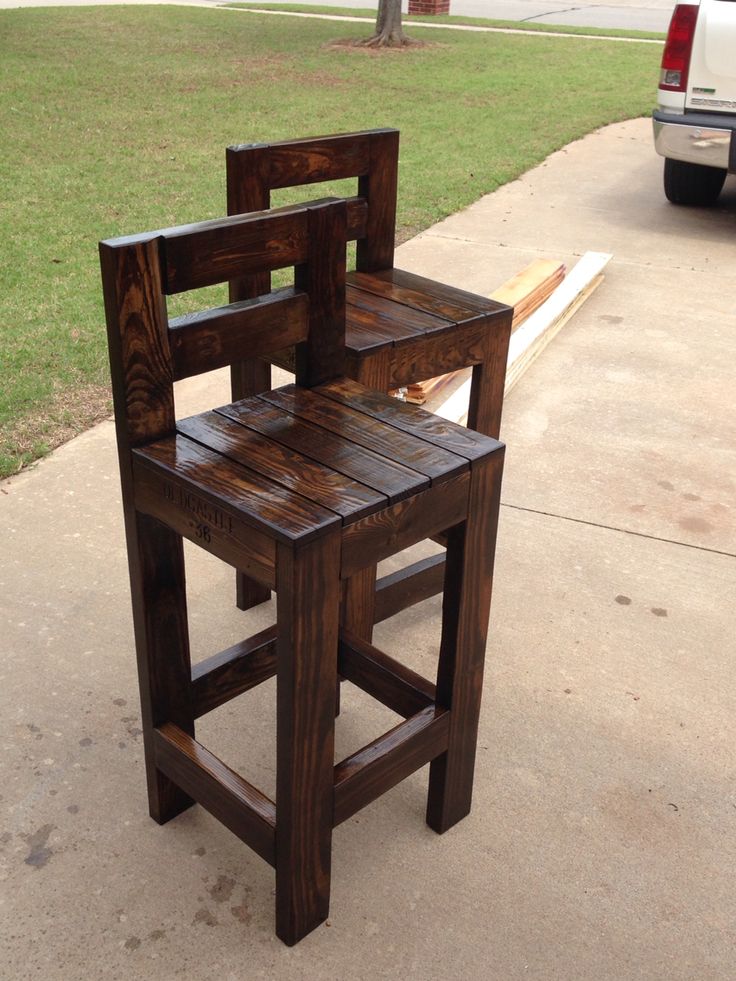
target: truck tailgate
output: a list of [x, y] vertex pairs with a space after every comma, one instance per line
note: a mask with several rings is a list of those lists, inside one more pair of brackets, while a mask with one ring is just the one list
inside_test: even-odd
[[736, 0], [702, 0], [695, 33], [687, 89], [686, 108], [704, 111], [722, 111], [732, 113], [736, 110]]

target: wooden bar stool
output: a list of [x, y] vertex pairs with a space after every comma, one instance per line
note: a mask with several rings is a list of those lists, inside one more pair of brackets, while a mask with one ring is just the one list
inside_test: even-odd
[[[321, 137], [228, 147], [226, 154], [228, 214], [235, 214], [269, 209], [273, 190], [356, 177], [357, 195], [348, 199], [348, 238], [357, 241], [356, 269], [347, 276], [345, 374], [370, 388], [384, 392], [461, 368], [473, 368], [468, 419], [470, 428], [497, 438], [499, 434], [512, 310], [501, 303], [393, 267], [399, 154], [399, 130], [386, 128]], [[441, 590], [445, 568], [442, 554], [408, 566], [376, 583], [375, 570], [366, 569], [351, 587], [351, 626], [362, 636], [370, 640], [373, 624]], [[271, 388], [269, 361], [252, 357], [232, 367], [232, 398], [241, 398]], [[229, 284], [232, 301], [259, 295], [269, 288], [268, 274], [240, 277]], [[245, 610], [269, 598], [269, 591], [241, 575], [237, 579], [237, 605]], [[269, 360], [292, 371], [294, 366], [293, 349], [275, 351]]]
[[[502, 444], [363, 387], [343, 376], [346, 214], [345, 201], [324, 201], [294, 208], [191, 225], [100, 243], [125, 515], [150, 809], [153, 819], [163, 824], [197, 800], [276, 869], [276, 935], [292, 945], [328, 917], [332, 829], [414, 771], [431, 762], [427, 822], [439, 833], [456, 824], [470, 809], [503, 455]], [[367, 566], [442, 530], [447, 534], [447, 561], [437, 683], [431, 683], [340, 626], [340, 586]], [[275, 626], [191, 668], [182, 539], [188, 539], [277, 593]], [[277, 681], [277, 786], [275, 803], [234, 772], [195, 739], [195, 719], [275, 674]], [[173, 381], [295, 344], [297, 384], [262, 393], [178, 422], [174, 417]], [[404, 717], [392, 730], [337, 764], [334, 759], [334, 700], [337, 672]], [[291, 265], [295, 268], [295, 286], [169, 321], [165, 296]]]

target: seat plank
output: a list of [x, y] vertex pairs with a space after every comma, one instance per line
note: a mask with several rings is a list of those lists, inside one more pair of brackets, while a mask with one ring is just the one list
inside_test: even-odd
[[396, 268], [390, 268], [371, 273], [351, 273], [348, 280], [351, 284], [394, 300], [412, 305], [458, 321], [463, 321], [470, 315], [502, 314], [508, 312], [508, 307], [498, 302], [422, 276]]
[[[182, 435], [178, 434], [134, 451], [133, 458], [139, 469], [149, 469], [167, 481], [161, 488], [162, 496], [167, 499], [170, 511], [175, 505], [192, 512], [212, 529], [227, 534], [229, 527], [226, 516], [233, 516], [280, 541], [288, 543], [309, 541], [339, 522], [338, 516], [310, 500], [278, 486], [246, 468], [204, 447]], [[198, 496], [205, 502], [205, 507], [200, 507]]]
[[177, 422], [178, 431], [206, 447], [248, 467], [255, 472], [339, 514], [344, 521], [353, 521], [377, 510], [387, 503], [387, 497], [372, 488], [353, 479], [255, 431], [224, 415], [211, 411]]
[[[445, 480], [467, 469], [468, 463], [466, 459], [447, 450], [431, 445], [405, 432], [316, 393], [291, 385], [260, 395], [263, 400], [294, 415], [318, 425], [322, 428], [341, 435], [357, 444], [382, 454], [393, 460], [425, 475], [433, 481]], [[395, 401], [396, 411], [400, 411], [400, 404]]]
[[386, 298], [368, 291], [351, 289], [349, 299], [351, 306], [363, 311], [370, 319], [371, 323], [374, 319], [377, 323], [394, 324], [397, 341], [406, 341], [430, 334], [444, 333], [456, 326], [453, 320], [426, 312], [410, 304], [397, 302], [392, 298]]
[[430, 485], [426, 476], [392, 461], [381, 455], [296, 417], [286, 414], [259, 398], [255, 397], [215, 410], [278, 442], [342, 473], [346, 476], [365, 484], [385, 495], [390, 502], [395, 503]]
[[436, 416], [414, 405], [401, 403], [401, 412], [396, 413], [396, 401], [381, 393], [369, 390], [348, 379], [339, 379], [319, 386], [316, 391], [345, 405], [363, 411], [396, 427], [419, 436], [435, 446], [445, 448], [471, 461], [483, 457], [501, 445], [496, 440]]

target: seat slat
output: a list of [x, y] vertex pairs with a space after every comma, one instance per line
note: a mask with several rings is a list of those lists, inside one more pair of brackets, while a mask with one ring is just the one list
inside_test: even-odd
[[354, 299], [361, 291], [349, 290], [346, 293], [346, 346], [351, 347], [351, 332], [357, 329], [367, 331], [393, 344], [402, 339], [415, 339], [423, 333], [414, 326], [397, 319], [386, 312], [377, 313], [366, 308], [365, 304], [355, 303]]
[[275, 865], [275, 836], [276, 808], [274, 802], [233, 771], [195, 740], [170, 722], [153, 731], [154, 751], [156, 766], [176, 784], [204, 807], [271, 865]]
[[343, 631], [340, 638], [338, 668], [339, 674], [391, 709], [407, 719], [434, 703], [436, 692], [435, 685], [373, 646], [347, 631]]
[[[373, 450], [401, 464], [427, 476], [433, 481], [447, 479], [467, 469], [468, 463], [466, 459], [447, 450], [433, 446], [405, 432], [311, 391], [291, 385], [264, 393], [261, 397], [264, 401], [330, 431], [341, 435], [357, 444]], [[404, 407], [401, 403], [394, 400], [395, 412], [399, 415]]]
[[267, 355], [278, 347], [285, 347], [304, 341], [307, 336], [308, 297], [292, 288], [287, 288], [259, 298], [242, 301], [173, 319], [169, 324], [169, 340], [174, 370], [174, 381], [229, 365], [242, 357], [245, 350], [250, 358]]
[[349, 282], [370, 292], [435, 313], [453, 320], [462, 321], [473, 315], [508, 314], [508, 307], [496, 301], [401, 269], [392, 268], [370, 273], [350, 273]]
[[329, 467], [382, 493], [393, 503], [403, 499], [430, 485], [427, 477], [337, 435], [323, 430], [307, 421], [286, 414], [258, 398], [250, 398], [216, 410], [252, 429]]
[[[309, 541], [340, 521], [334, 513], [303, 497], [278, 486], [255, 473], [179, 434], [178, 434], [134, 451], [134, 459], [139, 468], [151, 470], [163, 479], [162, 493], [172, 511], [177, 507], [190, 512], [201, 522], [224, 533], [228, 533], [228, 524], [220, 514], [234, 517], [282, 542]], [[216, 514], [203, 510], [197, 501], [193, 504], [188, 495], [200, 495]]]
[[198, 718], [228, 701], [274, 676], [276, 672], [276, 626], [273, 626], [192, 666], [192, 698], [194, 705], [194, 717]]
[[436, 416], [416, 406], [406, 404], [400, 416], [395, 414], [393, 400], [381, 393], [369, 390], [348, 379], [340, 379], [320, 385], [316, 391], [343, 404], [366, 412], [390, 424], [419, 436], [438, 447], [443, 447], [470, 460], [485, 456], [491, 450], [501, 445], [491, 438]]
[[354, 521], [373, 512], [388, 503], [385, 495], [253, 430], [228, 417], [213, 411], [177, 422], [177, 430], [201, 444], [239, 463], [246, 465], [255, 472], [339, 514], [345, 522]]
[[335, 767], [335, 801], [334, 826], [338, 825], [414, 772], [444, 752], [448, 745], [450, 713], [443, 709], [430, 706], [396, 727], [356, 753], [345, 759]]
[[446, 332], [455, 327], [455, 321], [423, 310], [407, 303], [397, 303], [394, 298], [387, 298], [365, 290], [350, 288], [350, 305], [364, 312], [369, 323], [375, 319], [378, 323], [394, 323], [397, 343], [407, 342], [423, 336]]

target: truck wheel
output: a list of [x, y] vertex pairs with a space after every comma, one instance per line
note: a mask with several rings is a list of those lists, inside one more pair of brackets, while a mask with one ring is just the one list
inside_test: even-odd
[[667, 199], [672, 203], [686, 205], [709, 205], [716, 202], [725, 181], [727, 170], [665, 158], [664, 165], [664, 188]]

